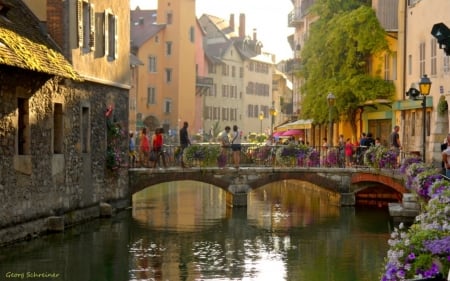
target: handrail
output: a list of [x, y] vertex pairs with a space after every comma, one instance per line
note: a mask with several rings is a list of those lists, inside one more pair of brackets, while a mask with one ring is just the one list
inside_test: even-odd
[[[364, 146], [353, 146], [352, 154], [347, 156], [344, 147], [335, 146], [331, 147], [317, 146], [293, 145], [267, 145], [260, 143], [241, 143], [241, 157], [240, 166], [262, 167], [273, 166], [302, 167], [323, 167], [346, 168], [368, 168], [368, 165], [364, 164], [364, 154], [368, 147]], [[164, 150], [168, 167], [181, 166], [181, 157], [179, 145], [165, 144]], [[201, 143], [193, 144], [193, 146], [209, 147], [218, 151], [221, 144], [214, 142], [209, 143]], [[231, 149], [227, 149], [225, 154], [228, 165], [232, 165], [232, 156]], [[407, 156], [415, 154], [402, 151], [398, 158], [398, 164]], [[197, 162], [190, 166], [200, 165]], [[295, 150], [288, 151], [293, 148]]]

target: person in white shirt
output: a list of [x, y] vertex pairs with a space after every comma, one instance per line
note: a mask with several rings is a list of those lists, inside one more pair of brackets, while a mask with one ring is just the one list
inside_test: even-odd
[[[448, 147], [442, 152], [442, 159], [445, 170], [445, 176], [449, 178], [450, 178], [450, 146], [446, 146]], [[447, 137], [447, 143], [450, 143], [450, 134], [448, 134]]]

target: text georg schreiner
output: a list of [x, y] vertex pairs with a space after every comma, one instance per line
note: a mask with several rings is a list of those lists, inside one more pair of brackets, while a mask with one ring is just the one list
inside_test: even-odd
[[49, 272], [24, 272], [20, 273], [16, 272], [7, 272], [5, 275], [6, 278], [16, 279], [35, 278], [56, 278], [60, 277], [60, 274], [59, 273]]

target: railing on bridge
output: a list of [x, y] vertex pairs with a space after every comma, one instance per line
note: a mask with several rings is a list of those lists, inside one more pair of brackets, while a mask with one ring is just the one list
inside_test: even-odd
[[[355, 168], [368, 166], [364, 162], [364, 157], [369, 158], [370, 162], [370, 155], [364, 155], [369, 151], [368, 147], [358, 146], [353, 146], [351, 154], [345, 152], [345, 147], [332, 147], [297, 145], [267, 145], [255, 143], [243, 143], [240, 155], [240, 166], [274, 166], [297, 167], [334, 167], [343, 168], [350, 167]], [[185, 153], [190, 153], [188, 158], [184, 163], [189, 167], [212, 167], [218, 164], [217, 158], [221, 150], [219, 143], [199, 143], [186, 148]], [[168, 167], [180, 166], [182, 157], [179, 145], [164, 145], [164, 153]], [[403, 158], [410, 156], [407, 153], [402, 153], [398, 156], [392, 155], [390, 161], [396, 163], [381, 168], [396, 168]], [[233, 166], [232, 149], [225, 149], [226, 164]], [[138, 162], [137, 167], [140, 167]]]

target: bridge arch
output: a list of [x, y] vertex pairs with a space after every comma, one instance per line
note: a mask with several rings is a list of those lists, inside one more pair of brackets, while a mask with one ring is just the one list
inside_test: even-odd
[[[131, 169], [129, 179], [130, 195], [153, 185], [166, 182], [190, 180], [211, 184], [226, 191], [234, 196], [245, 196], [250, 191], [270, 183], [285, 180], [298, 180], [308, 182], [330, 191], [339, 193], [347, 199], [343, 199], [347, 205], [354, 201], [355, 194], [375, 184], [380, 184], [395, 191], [400, 195], [408, 192], [404, 186], [404, 178], [395, 174], [376, 170], [368, 170], [333, 168], [285, 168], [263, 167], [236, 169], [203, 168], [179, 169], [148, 170], [150, 169]], [[242, 203], [246, 199], [241, 199]]]

